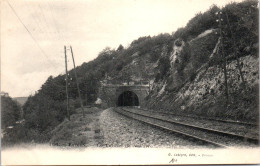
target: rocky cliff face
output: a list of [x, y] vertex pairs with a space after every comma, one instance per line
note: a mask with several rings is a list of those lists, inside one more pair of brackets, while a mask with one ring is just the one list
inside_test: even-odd
[[227, 66], [228, 100], [226, 100], [224, 81], [223, 63], [217, 63], [214, 58], [220, 54], [220, 41], [215, 29], [209, 29], [187, 42], [185, 42], [181, 39], [175, 40], [171, 51], [167, 56], [170, 63], [170, 69], [168, 77], [154, 82], [152, 90], [146, 101], [146, 106], [155, 110], [170, 111], [179, 114], [187, 114], [207, 116], [218, 117], [228, 119], [250, 121], [256, 121], [258, 118], [258, 81], [259, 77], [258, 60], [258, 56], [254, 54], [244, 54], [239, 58], [245, 83], [243, 85], [238, 68], [237, 61], [233, 58], [229, 58], [227, 62]]

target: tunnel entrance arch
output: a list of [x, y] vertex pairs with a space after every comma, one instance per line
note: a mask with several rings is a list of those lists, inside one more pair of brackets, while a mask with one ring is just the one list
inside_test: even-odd
[[134, 92], [130, 91], [125, 91], [119, 95], [117, 103], [117, 106], [139, 106], [139, 101], [138, 97]]

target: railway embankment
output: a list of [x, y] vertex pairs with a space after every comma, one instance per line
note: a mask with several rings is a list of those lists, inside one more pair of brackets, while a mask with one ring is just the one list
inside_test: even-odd
[[51, 132], [52, 133], [52, 137], [49, 142], [51, 145], [56, 146], [77, 147], [81, 146], [84, 147], [97, 147], [102, 146], [103, 142], [102, 127], [101, 129], [100, 122], [100, 114], [101, 114], [103, 110], [96, 107], [91, 107], [93, 108], [84, 108], [85, 114], [85, 118], [83, 115], [81, 109], [77, 109], [75, 113], [76, 114], [71, 115], [70, 120], [66, 119]]
[[183, 139], [183, 137], [168, 132], [140, 122], [130, 118], [128, 118], [115, 112], [115, 108], [110, 108], [103, 111], [100, 117], [101, 128], [103, 129], [104, 140], [103, 145], [105, 147], [121, 147], [126, 148], [130, 147], [135, 148], [183, 148], [185, 147], [194, 148], [206, 147], [201, 145], [196, 144], [188, 139]]
[[81, 147], [92, 147], [111, 148], [109, 147], [117, 148], [115, 147], [122, 148], [183, 148], [187, 147], [192, 148], [209, 148], [207, 145], [199, 144], [190, 139], [184, 139], [183, 136], [166, 131], [160, 129], [155, 127], [124, 116], [116, 112], [116, 108], [111, 108], [104, 110], [100, 109], [93, 107], [95, 108], [85, 108], [86, 115], [84, 118], [79, 108], [72, 116], [70, 121], [66, 119], [58, 126], [52, 131], [53, 135], [49, 142], [50, 146], [57, 146], [66, 148]]

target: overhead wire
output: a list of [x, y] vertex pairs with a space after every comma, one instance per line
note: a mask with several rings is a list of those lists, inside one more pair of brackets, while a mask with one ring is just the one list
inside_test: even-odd
[[[34, 21], [38, 26], [39, 30], [40, 30], [41, 34], [40, 36], [44, 36], [45, 41], [47, 39], [51, 41], [53, 40], [53, 37], [49, 35], [46, 31], [47, 26], [46, 25], [44, 29], [43, 23], [44, 24], [42, 21], [43, 20], [39, 18], [41, 17], [39, 13], [40, 12], [42, 11], [38, 10], [35, 11], [34, 8], [30, 8], [31, 15]], [[32, 5], [27, 3], [25, 0], [25, 3], [27, 7], [31, 7]], [[45, 23], [47, 23], [46, 21]]]
[[[54, 41], [55, 38], [62, 42], [61, 37], [60, 39], [59, 33], [55, 32], [55, 27], [57, 30], [56, 26], [55, 21], [52, 22], [50, 18], [53, 17], [52, 11], [48, 12], [46, 4], [45, 5], [41, 3], [41, 4], [36, 2], [35, 4], [35, 8], [32, 8], [37, 10], [32, 10], [32, 14], [33, 18], [38, 25], [41, 24], [41, 26], [44, 30], [45, 31], [41, 30], [42, 34], [46, 37], [44, 38], [47, 39], [51, 41]], [[60, 59], [57, 61], [61, 61], [61, 58], [63, 61], [64, 55], [61, 55], [61, 51], [63, 53], [62, 49], [59, 49], [58, 56], [55, 56], [55, 59]], [[32, 6], [31, 4], [27, 4], [26, 6]], [[35, 15], [36, 15], [38, 19], [35, 18]], [[53, 25], [55, 26], [53, 30]], [[45, 12], [43, 11], [47, 11], [47, 13]], [[48, 2], [47, 0], [46, 2]], [[35, 14], [33, 14], [34, 12]], [[39, 20], [39, 24], [38, 22]], [[49, 7], [49, 4], [48, 5]], [[42, 6], [43, 5], [45, 6]]]
[[[44, 35], [45, 38], [43, 39], [47, 39], [52, 40], [52, 38], [47, 32], [48, 30], [47, 25], [44, 25], [43, 20], [41, 17], [44, 16], [40, 13], [41, 11], [37, 9], [38, 10], [34, 10], [34, 8], [31, 8], [31, 13], [32, 13], [31, 15], [33, 18], [35, 22], [38, 26], [41, 31], [41, 34]], [[26, 6], [31, 7], [32, 5], [25, 1]]]
[[[40, 34], [44, 34], [43, 30], [42, 29], [39, 24], [41, 23], [36, 19], [36, 18], [34, 14], [34, 12], [32, 12], [31, 8], [30, 9], [30, 13], [32, 13], [31, 15], [34, 21], [37, 25], [37, 29], [42, 33]], [[29, 6], [25, 0], [25, 3], [28, 9], [30, 8], [28, 7], [32, 7], [30, 5]]]
[[[51, 24], [53, 24], [56, 31], [59, 37], [59, 39], [62, 43], [62, 40], [65, 44], [64, 44], [66, 48], [66, 50], [71, 50], [67, 48], [66, 44], [68, 44], [69, 43], [65, 38], [63, 34], [59, 29], [58, 27], [57, 20], [55, 18], [53, 10], [54, 12], [54, 6], [51, 2], [47, 1], [48, 6], [49, 8], [50, 14], [52, 19], [51, 19], [53, 23]], [[67, 57], [68, 55], [67, 60], [67, 66], [68, 70], [71, 70], [73, 68], [70, 64], [69, 61], [70, 63], [70, 57], [69, 59], [70, 55], [69, 57], [68, 54], [70, 54], [70, 51], [67, 51]], [[68, 77], [70, 77], [69, 75]], [[63, 56], [62, 57], [63, 59]]]
[[[43, 4], [38, 3], [38, 5], [39, 11], [41, 15], [43, 18], [43, 20], [46, 26], [48, 34], [49, 35], [51, 40], [49, 41], [53, 41], [54, 38], [56, 38], [60, 41], [62, 42], [60, 35], [60, 32], [59, 34], [56, 24], [56, 22], [51, 20], [54, 20], [52, 10], [51, 12], [50, 7], [48, 12], [48, 7], [47, 7], [48, 4], [49, 7], [49, 4], [47, 0], [47, 6], [46, 3], [45, 5]], [[65, 57], [61, 55], [59, 51], [58, 56], [55, 56], [56, 60], [60, 61], [60, 60], [64, 58]], [[45, 6], [42, 6], [43, 5]], [[60, 50], [61, 52], [61, 49]]]
[[51, 62], [48, 56], [39, 44], [35, 38], [27, 27], [23, 22], [19, 16], [16, 11], [13, 7], [9, 2], [8, 0], [6, 0], [6, 1], [11, 9], [12, 9], [13, 12], [24, 27], [33, 40], [36, 44], [42, 53], [47, 59], [54, 68], [56, 66], [52, 63], [54, 62]]
[[[69, 44], [69, 43], [65, 38], [63, 34], [59, 29], [57, 25], [57, 20], [56, 20], [53, 12], [54, 8], [54, 7], [53, 3], [50, 2], [49, 4], [49, 1], [47, 1], [47, 5], [48, 4], [51, 15], [53, 22], [54, 26], [60, 37], [60, 39], [64, 41], [64, 43]], [[70, 68], [70, 64], [69, 66], [70, 63], [67, 64], [68, 65], [68, 69]], [[69, 63], [70, 61], [70, 60], [71, 59], [67, 58], [68, 60]], [[69, 53], [67, 54], [72, 54], [70, 53], [72, 52], [68, 51]], [[73, 65], [72, 64], [71, 69], [73, 69]], [[69, 48], [67, 49], [69, 50], [71, 49]], [[65, 47], [67, 48], [67, 46]]]
[[51, 4], [47, 1], [48, 6], [50, 11], [54, 26], [58, 34], [59, 34], [60, 40], [63, 40], [65, 43], [69, 43], [65, 40], [64, 36], [59, 30], [57, 26], [57, 21], [54, 16], [53, 11], [53, 5]]
[[[57, 25], [57, 21], [55, 18], [53, 10], [54, 10], [54, 7], [52, 3], [48, 1], [46, 1], [49, 8], [50, 14], [48, 15], [45, 14], [42, 6], [38, 3], [37, 6], [39, 10], [35, 11], [37, 12], [32, 12], [38, 15], [37, 18], [33, 13], [32, 16], [33, 18], [35, 23], [36, 23], [39, 30], [45, 37], [50, 39], [53, 40], [53, 38], [54, 38], [52, 33], [50, 33], [50, 27], [52, 27], [48, 24], [50, 23], [52, 24], [56, 32], [55, 34], [57, 34], [57, 39], [64, 42], [65, 44], [65, 45], [69, 43], [65, 38], [63, 34], [59, 29]], [[48, 56], [37, 41], [33, 34], [30, 30], [24, 23], [17, 13], [13, 6], [7, 1], [10, 7], [24, 27], [34, 41], [46, 58], [47, 58], [49, 62], [50, 60]], [[51, 19], [48, 19], [47, 16], [51, 16]], [[47, 10], [47, 6], [46, 8], [44, 6], [44, 10], [45, 9]], [[48, 22], [47, 20], [53, 20]], [[50, 63], [53, 65], [54, 65], [52, 62]], [[32, 6], [30, 5], [25, 5], [28, 6]], [[63, 56], [59, 57], [62, 58], [63, 58]], [[68, 62], [70, 62], [69, 59]]]
[[42, 8], [40, 3], [38, 3], [38, 6], [40, 14], [42, 15], [43, 21], [45, 24], [46, 30], [48, 31], [46, 31], [48, 35], [49, 35], [51, 40], [53, 39], [53, 36], [52, 35], [50, 26], [47, 20], [44, 12]]
[[[54, 16], [53, 9], [54, 11], [53, 7], [54, 8], [52, 4], [50, 4], [47, 0], [47, 2], [51, 16], [52, 19], [51, 19], [53, 23], [51, 24], [53, 24], [55, 29], [58, 36], [58, 38], [62, 43], [63, 41], [65, 46], [68, 42], [65, 40], [64, 36], [60, 31], [57, 25], [57, 21]], [[59, 57], [63, 58], [65, 57], [61, 56]]]
[[[57, 34], [55, 35], [59, 41], [66, 43], [68, 43], [64, 38], [62, 34], [59, 30], [57, 26], [57, 22], [55, 18], [52, 10], [53, 10], [53, 6], [50, 5], [48, 1], [46, 1], [47, 3], [47, 5], [43, 6], [42, 5], [42, 4], [36, 2], [37, 4], [37, 6], [35, 6], [39, 9], [34, 13], [37, 13], [38, 15], [38, 17], [37, 17], [43, 26], [42, 26], [45, 31], [46, 34], [45, 35], [47, 38], [47, 34], [51, 42], [55, 37], [54, 38], [53, 34]], [[63, 59], [65, 57], [61, 55], [60, 56], [56, 56]], [[49, 12], [47, 13], [44, 11], [48, 11], [48, 8], [49, 6]], [[54, 27], [54, 29], [53, 31], [51, 27]], [[50, 24], [53, 25], [55, 26], [50, 26]], [[30, 6], [29, 4], [28, 6]], [[47, 6], [48, 5], [48, 7]]]

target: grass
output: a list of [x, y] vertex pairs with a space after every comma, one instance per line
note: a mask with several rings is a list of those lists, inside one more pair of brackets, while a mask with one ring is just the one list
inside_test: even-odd
[[84, 108], [85, 116], [84, 118], [82, 115], [82, 111], [81, 109], [77, 109], [75, 114], [71, 115], [71, 120], [66, 119], [52, 131], [52, 137], [49, 142], [53, 145], [60, 146], [86, 146], [94, 140], [91, 139], [100, 139], [101, 137], [96, 135], [100, 133], [100, 129], [96, 129], [98, 125], [96, 123], [98, 122], [99, 116], [102, 110], [98, 108], [94, 107], [90, 108]]

